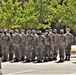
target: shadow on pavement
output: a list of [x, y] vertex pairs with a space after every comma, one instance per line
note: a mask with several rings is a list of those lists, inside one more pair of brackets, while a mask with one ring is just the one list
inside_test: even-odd
[[74, 64], [76, 64], [76, 62], [71, 62]]

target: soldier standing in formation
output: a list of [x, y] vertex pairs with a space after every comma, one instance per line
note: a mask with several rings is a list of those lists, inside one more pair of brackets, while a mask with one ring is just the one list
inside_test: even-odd
[[22, 40], [21, 36], [19, 34], [19, 30], [16, 29], [15, 32], [15, 36], [13, 38], [13, 43], [15, 56], [15, 60], [13, 61], [18, 62], [20, 57], [20, 52]]
[[35, 41], [35, 40], [37, 36], [36, 32], [33, 28], [32, 33], [33, 37], [34, 35], [34, 48], [32, 52], [33, 52], [32, 55], [32, 61], [35, 61], [36, 53]]
[[67, 37], [67, 42], [68, 42], [65, 52], [65, 56], [66, 56], [65, 60], [69, 61], [70, 59], [71, 51], [71, 47], [73, 43], [73, 38], [74, 38], [72, 34], [70, 33], [70, 29], [67, 28], [66, 30], [66, 34], [65, 34]]
[[25, 32], [22, 28], [21, 33], [22, 42], [21, 47], [21, 61], [24, 61], [25, 59], [25, 40], [26, 34], [25, 36]]
[[14, 48], [12, 42], [13, 44], [13, 36], [14, 38], [13, 30], [10, 30], [10, 34], [9, 32], [10, 36], [10, 41], [9, 52], [9, 60], [13, 60], [13, 52]]
[[60, 60], [57, 62], [64, 62], [64, 57], [65, 49], [67, 46], [67, 38], [65, 34], [64, 35], [64, 30], [62, 28], [60, 31], [60, 34], [58, 38], [58, 41], [59, 53]]
[[32, 52], [33, 54], [34, 44], [34, 37], [31, 33], [31, 30], [28, 30], [27, 33], [25, 41], [26, 39], [25, 47], [26, 45], [26, 62], [28, 62], [32, 61], [32, 54], [33, 56]]
[[3, 29], [0, 29], [0, 57], [2, 57], [2, 53], [1, 46], [1, 38], [3, 34]]
[[8, 60], [8, 55], [10, 42], [10, 37], [7, 33], [7, 29], [4, 29], [4, 34], [1, 38], [1, 43], [2, 53], [3, 57], [2, 55], [2, 60], [3, 62]]
[[35, 42], [36, 46], [35, 44], [36, 48], [36, 50], [37, 62], [42, 62], [43, 58], [44, 51], [45, 47], [45, 38], [42, 34], [42, 31], [38, 31], [38, 37], [36, 37]]
[[45, 37], [46, 41], [45, 44], [44, 57], [44, 61], [49, 61], [50, 59], [50, 51], [52, 43], [52, 38], [49, 34], [49, 30], [46, 30], [45, 33]]
[[52, 61], [54, 58], [54, 48], [56, 44], [56, 39], [55, 35], [52, 31], [52, 29], [49, 29], [49, 33], [52, 38], [51, 50], [50, 48], [51, 52], [50, 50], [50, 58], [51, 56], [50, 60]]
[[[12, 60], [15, 55], [15, 60], [13, 61], [18, 62], [20, 59], [21, 56], [21, 61], [25, 61], [25, 57], [26, 58], [26, 62], [32, 61], [36, 61], [35, 60], [37, 57], [37, 62], [48, 61], [53, 60], [57, 60], [58, 49], [59, 51], [59, 55], [60, 59], [59, 62], [64, 62], [64, 60], [68, 60], [68, 61], [70, 60], [71, 50], [71, 46], [73, 43], [73, 36], [69, 31], [71, 30], [67, 29], [66, 32], [66, 34], [64, 34], [64, 30], [62, 29], [60, 30], [60, 34], [57, 34], [57, 29], [54, 29], [52, 34], [52, 29], [46, 30], [43, 36], [42, 31], [38, 31], [38, 35], [37, 35], [35, 30], [33, 28], [32, 32], [31, 30], [28, 30], [26, 35], [25, 36], [25, 31], [23, 30], [21, 30], [21, 34], [19, 34], [19, 30], [17, 28], [14, 33], [13, 35], [13, 30], [12, 30], [8, 33], [10, 34], [9, 36], [6, 29], [4, 29], [4, 34], [3, 35], [3, 31], [1, 28], [0, 31], [0, 57], [2, 57], [2, 61]], [[9, 55], [9, 59], [8, 57]]]
[[58, 46], [58, 40], [59, 34], [57, 34], [57, 29], [54, 29], [53, 32], [55, 35], [56, 42], [54, 46], [54, 59], [52, 60], [57, 60], [58, 49], [57, 44]]

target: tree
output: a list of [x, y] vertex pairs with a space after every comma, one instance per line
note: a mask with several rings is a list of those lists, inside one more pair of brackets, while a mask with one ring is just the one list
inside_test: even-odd
[[22, 6], [22, 2], [18, 2], [18, 0], [15, 0], [17, 1], [13, 3], [12, 0], [7, 0], [9, 1], [5, 2], [2, 0], [2, 4], [0, 6], [0, 27], [8, 28], [9, 29], [13, 27], [13, 28], [17, 27], [29, 29], [27, 28], [33, 28], [37, 29], [42, 28], [47, 29], [45, 28], [50, 28], [50, 24], [53, 22], [57, 22], [57, 25], [66, 25], [68, 27], [76, 29], [76, 0], [29, 0], [24, 2]]
[[2, 5], [0, 7], [1, 12], [0, 10], [0, 17], [1, 15], [0, 19], [0, 23], [1, 27], [7, 28], [10, 29], [14, 24], [14, 26], [17, 25], [21, 16], [21, 12], [20, 11], [21, 7], [19, 6], [21, 3], [16, 1], [13, 5], [12, 0], [8, 0], [7, 2], [3, 1], [2, 0]]
[[[55, 9], [55, 12], [53, 12], [53, 21], [59, 22], [57, 23], [58, 25], [65, 25], [70, 28], [76, 29], [76, 18], [75, 18], [76, 17], [76, 8], [75, 7], [76, 7], [76, 0], [64, 0], [61, 5], [59, 4], [61, 0], [57, 0], [57, 2], [56, 3], [54, 2], [54, 6], [53, 9]], [[53, 1], [53, 0], [52, 0]], [[53, 2], [52, 2], [53, 3]]]

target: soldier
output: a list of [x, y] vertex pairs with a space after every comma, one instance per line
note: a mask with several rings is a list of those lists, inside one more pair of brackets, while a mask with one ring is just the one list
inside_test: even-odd
[[60, 60], [57, 62], [64, 62], [64, 57], [65, 49], [67, 45], [67, 38], [65, 34], [64, 35], [64, 30], [62, 29], [61, 28], [60, 33], [61, 33], [58, 38], [58, 42], [59, 52]]
[[45, 38], [46, 40], [44, 53], [44, 61], [46, 61], [50, 60], [50, 51], [52, 42], [52, 38], [49, 34], [49, 31], [47, 29], [45, 32]]
[[[32, 57], [32, 61], [35, 61], [36, 53], [35, 43], [34, 42], [34, 47], [33, 51], [32, 55], [33, 53]], [[33, 37], [34, 35], [34, 40], [37, 36], [36, 32], [33, 28], [32, 33]]]
[[1, 38], [1, 40], [2, 52], [3, 56], [2, 57], [2, 61], [4, 62], [8, 60], [8, 55], [10, 42], [10, 37], [11, 36], [7, 35], [7, 29], [4, 29], [4, 34]]
[[37, 35], [36, 32], [33, 28], [32, 33], [32, 34], [36, 39]]
[[9, 53], [9, 60], [13, 60], [13, 50], [14, 50], [13, 46], [12, 42], [13, 44], [13, 36], [14, 38], [13, 30], [10, 30], [9, 35], [10, 33], [10, 42]]
[[13, 38], [13, 43], [15, 55], [15, 59], [14, 62], [19, 62], [20, 54], [20, 52], [22, 40], [21, 36], [19, 34], [19, 30], [17, 28], [15, 31], [15, 34]]
[[45, 47], [45, 38], [42, 34], [42, 31], [38, 31], [38, 37], [36, 37], [35, 42], [36, 46], [36, 50], [37, 62], [42, 62], [43, 58], [43, 54]]
[[31, 33], [31, 30], [28, 30], [27, 33], [25, 41], [26, 39], [25, 47], [26, 45], [26, 62], [31, 62], [32, 60], [32, 54], [34, 47], [34, 37]]
[[25, 36], [25, 32], [22, 28], [21, 33], [22, 40], [21, 49], [21, 60], [24, 61], [25, 57], [25, 40], [26, 34]]
[[73, 43], [73, 36], [70, 32], [70, 30], [71, 29], [67, 28], [65, 36], [66, 35], [67, 36], [67, 40], [68, 42], [65, 52], [66, 57], [65, 60], [69, 61], [70, 59], [71, 51], [71, 47]]
[[53, 32], [55, 34], [56, 40], [56, 44], [54, 46], [54, 59], [52, 60], [57, 60], [57, 56], [58, 52], [57, 54], [58, 50], [58, 46], [57, 48], [58, 40], [59, 33], [58, 35], [57, 33], [57, 29], [54, 29]]
[[0, 29], [0, 57], [2, 57], [1, 45], [1, 38], [3, 34], [3, 29]]
[[56, 45], [56, 37], [54, 33], [52, 33], [52, 29], [49, 29], [49, 33], [52, 38], [52, 42], [50, 52], [50, 60], [52, 61], [54, 58], [54, 48]]

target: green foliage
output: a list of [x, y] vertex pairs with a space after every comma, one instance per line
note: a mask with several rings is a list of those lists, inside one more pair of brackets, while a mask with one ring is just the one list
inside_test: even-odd
[[[61, 25], [65, 25], [70, 28], [73, 29], [75, 29], [76, 31], [76, 17], [75, 19], [76, 15], [76, 0], [64, 0], [63, 4], [61, 5], [57, 4], [56, 11], [56, 13], [54, 13], [54, 17], [53, 20], [59, 22], [57, 24]], [[65, 6], [65, 1], [67, 4]]]
[[17, 28], [15, 27], [23, 28], [27, 28], [25, 29], [32, 28], [38, 29], [40, 28], [47, 29], [45, 28], [50, 28], [50, 24], [55, 21], [57, 22], [57, 25], [67, 25], [65, 26], [69, 27], [73, 29], [76, 29], [76, 0], [63, 0], [62, 4], [61, 1], [62, 0], [31, 0], [25, 1], [23, 5], [21, 4], [23, 3], [19, 2], [16, 0], [17, 1], [13, 3], [15, 4], [13, 4], [12, 0], [8, 0], [7, 2], [4, 2], [4, 0], [2, 0], [2, 3], [0, 7], [0, 27], [11, 29], [9, 28]]

